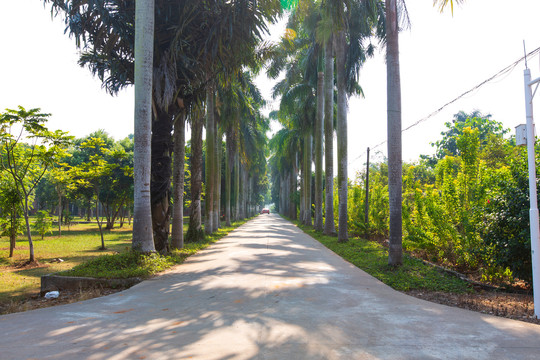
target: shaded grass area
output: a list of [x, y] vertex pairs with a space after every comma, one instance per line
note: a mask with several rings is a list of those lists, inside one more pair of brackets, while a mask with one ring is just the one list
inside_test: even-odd
[[403, 265], [399, 267], [392, 267], [388, 265], [388, 250], [378, 242], [352, 237], [345, 243], [339, 243], [336, 237], [328, 236], [315, 231], [312, 227], [302, 225], [297, 221], [291, 221], [306, 233], [349, 262], [393, 288], [400, 291], [421, 290], [437, 291], [455, 293], [473, 292], [473, 288], [469, 283], [426, 264], [403, 253]]

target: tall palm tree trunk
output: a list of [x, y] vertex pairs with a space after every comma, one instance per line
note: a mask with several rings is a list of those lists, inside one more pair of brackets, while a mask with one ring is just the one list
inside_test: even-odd
[[201, 192], [202, 193], [202, 170], [203, 165], [202, 140], [203, 121], [202, 114], [197, 113], [190, 118], [192, 122], [191, 129], [191, 145], [192, 149], [191, 160], [191, 197], [190, 218], [188, 231], [186, 235], [186, 241], [193, 242], [197, 242], [204, 238], [204, 233], [202, 229]]
[[235, 152], [234, 156], [235, 160], [235, 174], [234, 172], [235, 178], [235, 221], [239, 221], [241, 219], [240, 204], [240, 166], [239, 153], [238, 144], [236, 144]]
[[232, 173], [231, 175], [232, 169], [232, 148], [231, 150], [232, 145], [231, 132], [229, 131], [226, 135], [226, 140], [225, 175], [225, 216], [226, 226], [231, 226], [231, 193]]
[[214, 166], [215, 160], [215, 128], [214, 123], [215, 119], [214, 106], [214, 91], [213, 87], [210, 83], [207, 88], [207, 92], [206, 101], [207, 105], [206, 140], [206, 172], [205, 170], [206, 179], [205, 183], [206, 187], [205, 206], [206, 209], [205, 214], [205, 233], [209, 234], [213, 233], [214, 227], [214, 217], [213, 206], [214, 208], [215, 170]]
[[292, 172], [288, 171], [285, 174], [284, 179], [284, 183], [283, 181], [281, 188], [283, 189], [285, 201], [283, 211], [284, 216], [289, 216], [289, 212], [291, 199], [290, 194], [290, 188], [289, 183], [290, 185], [290, 179], [291, 173]]
[[222, 135], [218, 127], [217, 121], [215, 121], [215, 147], [214, 170], [215, 178], [214, 195], [214, 199], [213, 214], [214, 218], [213, 223], [213, 232], [217, 231], [220, 227], [220, 223], [221, 189], [221, 161]]
[[306, 174], [305, 161], [305, 145], [303, 145], [304, 147], [304, 151], [302, 151], [302, 155], [300, 160], [299, 158], [300, 165], [299, 163], [300, 169], [300, 188], [299, 192], [300, 196], [299, 201], [299, 221], [304, 225], [305, 217], [305, 178]]
[[399, 62], [398, 19], [396, 0], [385, 0], [386, 6], [387, 62], [387, 116], [388, 142], [388, 161], [389, 207], [390, 211], [389, 230], [389, 257], [388, 261], [389, 265], [393, 266], [402, 265], [402, 215], [401, 211], [402, 201], [402, 166], [401, 111], [400, 68]]
[[322, 177], [323, 147], [323, 131], [324, 109], [324, 72], [318, 72], [317, 95], [317, 110], [315, 128], [315, 212], [314, 227], [316, 231], [323, 231], [323, 213], [322, 209], [323, 185]]
[[347, 144], [347, 106], [346, 83], [345, 67], [346, 45], [345, 32], [342, 30], [337, 33], [336, 51], [337, 73], [337, 89], [338, 93], [337, 100], [337, 121], [338, 165], [338, 193], [339, 201], [338, 208], [339, 212], [338, 239], [339, 243], [348, 241], [348, 230], [347, 226], [348, 218], [347, 210], [348, 180], [348, 167]]
[[333, 193], [334, 178], [333, 177], [333, 136], [334, 126], [333, 122], [334, 100], [334, 64], [332, 38], [326, 42], [325, 50], [324, 108], [324, 131], [325, 153], [325, 215], [324, 234], [329, 235], [336, 235], [333, 203], [334, 202]]
[[240, 160], [239, 163], [239, 185], [240, 183], [238, 196], [239, 214], [239, 219], [241, 220], [245, 218], [244, 207], [244, 193], [243, 188], [245, 187], [244, 176], [243, 165]]
[[292, 174], [290, 179], [289, 202], [289, 217], [294, 220], [298, 219], [297, 218], [296, 194], [297, 188], [297, 171], [296, 158], [293, 160], [294, 164], [292, 168]]
[[155, 251], [152, 227], [150, 192], [151, 136], [151, 108], [153, 61], [154, 15], [154, 0], [136, 0], [135, 29], [135, 102], [134, 127], [134, 219], [132, 248], [137, 251], [147, 253]]
[[247, 217], [247, 196], [248, 182], [248, 178], [247, 163], [246, 165], [242, 164], [241, 167], [242, 171], [241, 176], [242, 174], [242, 187], [241, 185], [242, 201], [241, 205], [242, 215], [241, 213], [242, 219], [248, 218]]
[[185, 113], [183, 110], [177, 118], [174, 125], [174, 139], [173, 148], [174, 158], [173, 181], [173, 215], [172, 226], [171, 245], [172, 249], [180, 249], [184, 247], [183, 225], [184, 181], [184, 169], [185, 147]]
[[173, 128], [173, 122], [179, 109], [175, 106], [170, 106], [167, 112], [157, 108], [152, 127], [152, 138], [151, 142], [152, 150], [151, 179], [151, 190], [152, 218], [155, 248], [160, 254], [167, 254], [170, 250], [169, 238], [171, 209], [170, 208], [170, 189], [172, 173], [172, 161], [171, 157], [172, 149], [172, 139], [171, 135]]
[[305, 166], [306, 170], [305, 183], [305, 224], [311, 226], [312, 224], [312, 214], [311, 209], [312, 201], [311, 192], [312, 170], [312, 135], [307, 133], [305, 142], [306, 146], [305, 157]]

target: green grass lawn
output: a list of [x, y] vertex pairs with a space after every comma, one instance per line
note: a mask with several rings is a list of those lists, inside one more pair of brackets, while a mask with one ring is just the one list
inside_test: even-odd
[[[45, 236], [43, 240], [36, 234], [32, 234], [35, 255], [40, 266], [32, 268], [19, 267], [29, 259], [28, 239], [24, 235], [19, 236], [13, 258], [9, 258], [9, 240], [5, 237], [0, 238], [0, 303], [9, 300], [34, 295], [39, 292], [41, 275], [67, 270], [92, 258], [105, 254], [112, 254], [125, 251], [131, 247], [131, 237], [132, 227], [126, 224], [122, 227], [104, 233], [107, 250], [98, 250], [101, 244], [99, 231], [96, 223], [84, 224], [72, 225], [70, 230], [62, 228], [62, 236], [58, 236], [57, 228], [52, 234]], [[65, 260], [62, 262], [52, 262], [58, 258]]]
[[[40, 290], [40, 278], [44, 275], [67, 270], [67, 275], [80, 276], [107, 277], [106, 278], [146, 277], [182, 262], [189, 256], [217, 241], [248, 220], [240, 221], [233, 223], [231, 227], [223, 227], [202, 242], [185, 244], [185, 248], [174, 252], [168, 257], [153, 256], [142, 258], [127, 254], [131, 248], [132, 226], [125, 224], [123, 228], [118, 228], [104, 232], [106, 250], [98, 250], [101, 245], [100, 234], [96, 223], [81, 223], [62, 230], [62, 236], [58, 236], [57, 228], [51, 235], [46, 235], [43, 241], [37, 234], [33, 234], [35, 256], [40, 265], [36, 267], [25, 267], [21, 266], [29, 259], [28, 241], [25, 236], [20, 236], [17, 241], [17, 247], [13, 258], [9, 258], [9, 239], [0, 237], [0, 303], [5, 303], [22, 299], [38, 294]], [[184, 233], [188, 226], [184, 221]], [[53, 262], [58, 258], [64, 262]], [[111, 255], [105, 257], [101, 255]]]
[[300, 225], [297, 221], [293, 221], [298, 227], [344, 259], [395, 289], [401, 291], [405, 291], [421, 289], [435, 291], [461, 293], [473, 291], [472, 285], [447, 273], [442, 272], [436, 268], [406, 254], [403, 255], [403, 265], [396, 268], [388, 266], [388, 249], [376, 242], [352, 237], [345, 243], [339, 243], [336, 237], [327, 236], [314, 231], [312, 227]]

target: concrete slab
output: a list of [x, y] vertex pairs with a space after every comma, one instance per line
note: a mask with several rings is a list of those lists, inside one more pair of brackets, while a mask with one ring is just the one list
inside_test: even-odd
[[345, 261], [286, 221], [273, 214], [260, 216], [239, 228], [218, 243], [188, 259], [186, 263], [157, 278], [143, 282], [123, 292], [78, 303], [8, 315], [0, 316], [0, 359], [202, 359], [206, 360], [281, 359], [538, 359], [540, 352], [540, 326], [481, 314], [419, 300], [395, 291]]

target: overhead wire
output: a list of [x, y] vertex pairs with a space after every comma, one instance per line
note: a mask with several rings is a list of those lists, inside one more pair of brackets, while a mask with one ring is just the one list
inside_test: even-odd
[[[405, 128], [401, 130], [402, 133], [428, 120], [439, 113], [447, 107], [451, 105], [464, 97], [477, 90], [488, 83], [496, 79], [501, 76], [506, 75], [512, 72], [518, 64], [527, 59], [536, 55], [540, 52], [540, 47], [538, 47], [504, 68], [485, 80], [481, 82], [472, 88], [466, 91], [455, 98], [449, 101], [425, 117], [418, 120], [412, 124]], [[375, 149], [388, 142], [385, 140], [373, 146], [369, 146], [371, 150]], [[349, 165], [355, 162], [364, 156], [367, 152], [365, 151], [356, 158], [349, 162]]]

